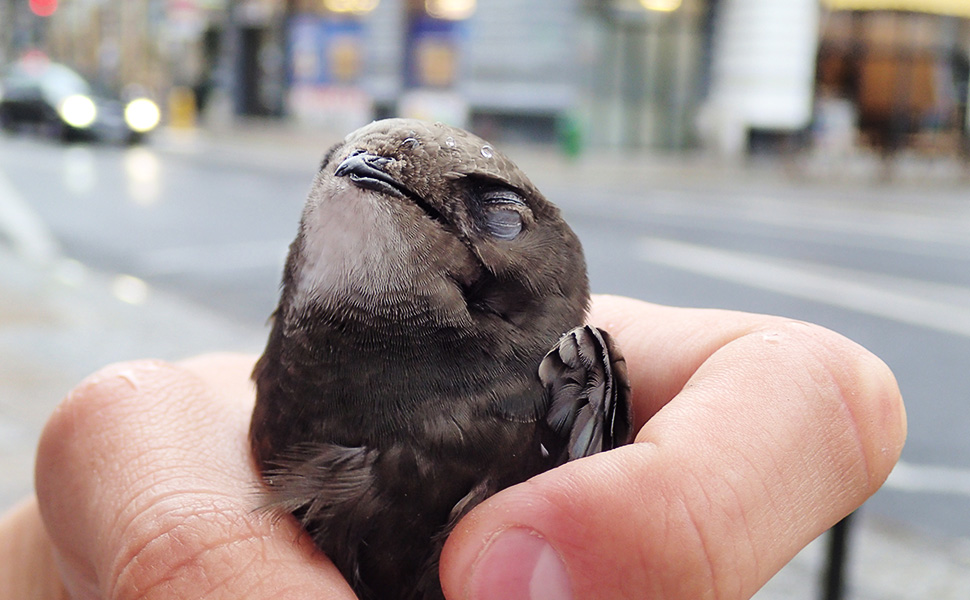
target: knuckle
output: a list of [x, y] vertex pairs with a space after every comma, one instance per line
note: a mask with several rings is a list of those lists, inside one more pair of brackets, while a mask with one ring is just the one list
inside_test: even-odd
[[117, 599], [164, 597], [193, 598], [212, 597], [241, 583], [240, 569], [245, 569], [244, 552], [258, 537], [242, 516], [243, 512], [229, 499], [209, 498], [206, 506], [186, 504], [184, 496], [173, 496], [162, 500], [130, 521], [121, 535], [121, 544], [113, 562], [108, 566], [107, 579], [111, 586], [107, 597]]

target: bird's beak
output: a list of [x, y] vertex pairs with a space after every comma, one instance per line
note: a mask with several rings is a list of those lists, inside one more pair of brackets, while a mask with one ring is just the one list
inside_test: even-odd
[[407, 190], [403, 184], [383, 170], [394, 159], [361, 152], [356, 152], [342, 161], [335, 171], [335, 177], [349, 177], [352, 182], [359, 187], [376, 191], [399, 197], [407, 197]]

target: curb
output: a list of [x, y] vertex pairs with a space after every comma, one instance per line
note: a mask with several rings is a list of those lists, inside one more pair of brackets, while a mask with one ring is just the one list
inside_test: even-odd
[[4, 172], [0, 169], [0, 240], [6, 240], [17, 255], [36, 265], [47, 265], [55, 261], [61, 253], [59, 244], [43, 220], [29, 205], [11, 183]]

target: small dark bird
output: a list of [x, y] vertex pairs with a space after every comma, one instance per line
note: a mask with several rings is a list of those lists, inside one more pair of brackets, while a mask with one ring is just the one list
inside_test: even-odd
[[353, 133], [327, 153], [310, 192], [284, 269], [281, 296], [266, 349], [253, 371], [258, 395], [250, 430], [251, 446], [266, 483], [271, 508], [293, 513], [364, 600], [430, 600], [443, 598], [438, 577], [438, 558], [445, 538], [460, 518], [489, 495], [566, 462], [629, 442], [632, 420], [625, 363], [607, 333], [583, 324], [590, 296], [581, 245], [558, 211], [513, 163], [478, 136], [438, 123], [394, 119], [375, 122]]

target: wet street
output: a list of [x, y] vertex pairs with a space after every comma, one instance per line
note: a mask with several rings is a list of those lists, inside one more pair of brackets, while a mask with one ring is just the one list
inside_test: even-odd
[[[779, 314], [823, 324], [869, 347], [894, 369], [907, 403], [910, 435], [900, 467], [864, 510], [927, 531], [970, 538], [970, 368], [970, 195], [964, 187], [788, 179], [783, 177], [707, 177], [697, 169], [639, 169], [630, 158], [615, 163], [595, 157], [575, 168], [535, 149], [509, 149], [548, 197], [561, 206], [586, 248], [593, 289], [669, 304], [726, 308]], [[0, 138], [0, 193], [41, 221], [42, 234], [78, 267], [107, 274], [133, 302], [158, 290], [202, 307], [259, 336], [275, 301], [280, 270], [317, 162], [327, 146], [231, 148], [161, 140], [150, 146], [130, 148], [52, 145], [38, 140]]]

